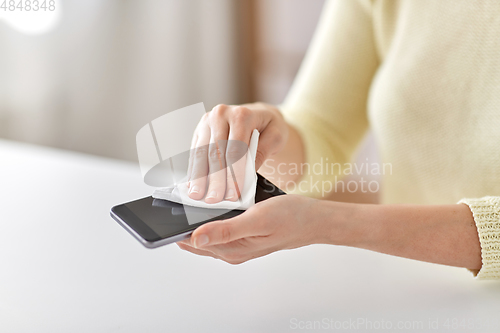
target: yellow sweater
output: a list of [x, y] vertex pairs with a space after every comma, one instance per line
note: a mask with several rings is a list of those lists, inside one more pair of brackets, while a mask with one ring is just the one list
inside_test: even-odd
[[[483, 265], [477, 277], [500, 279], [500, 1], [496, 0], [333, 0], [326, 3], [316, 34], [291, 91], [281, 107], [287, 121], [302, 134], [308, 164], [325, 163], [326, 159], [342, 164], [350, 161], [360, 141], [369, 127], [373, 131], [383, 162], [392, 164], [392, 173], [384, 175], [382, 191], [382, 203], [447, 204], [461, 202], [468, 204], [474, 216], [481, 242]], [[310, 174], [303, 179], [314, 182], [331, 181], [343, 171], [335, 173]], [[322, 193], [305, 193], [314, 197]]]

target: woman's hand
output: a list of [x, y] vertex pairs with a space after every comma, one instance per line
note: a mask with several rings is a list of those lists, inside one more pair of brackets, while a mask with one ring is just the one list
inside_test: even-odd
[[281, 151], [288, 140], [288, 127], [279, 110], [270, 105], [259, 103], [237, 106], [218, 105], [212, 111], [205, 114], [198, 125], [192, 140], [192, 152], [188, 174], [189, 178], [189, 197], [196, 200], [200, 200], [204, 198], [206, 203], [216, 203], [224, 200], [237, 201], [240, 196], [240, 188], [244, 185], [245, 171], [245, 157], [253, 130], [257, 129], [260, 133], [259, 141], [255, 164], [257, 170], [267, 158]]
[[254, 258], [260, 257], [279, 250], [295, 248], [323, 241], [324, 236], [322, 219], [314, 215], [320, 201], [296, 195], [282, 195], [258, 203], [250, 208], [245, 212], [233, 218], [225, 220], [212, 222], [202, 225], [193, 232], [191, 238], [177, 243], [181, 249], [197, 254], [217, 258], [232, 264], [239, 264]]
[[470, 208], [463, 204], [443, 205], [388, 205], [354, 204], [312, 199], [295, 195], [283, 195], [257, 203], [245, 212], [231, 219], [204, 224], [194, 231], [190, 239], [178, 242], [180, 248], [200, 255], [209, 256], [234, 264], [241, 263], [283, 249], [290, 249], [315, 243], [350, 246], [418, 260], [478, 270], [482, 267], [481, 248], [476, 226]]

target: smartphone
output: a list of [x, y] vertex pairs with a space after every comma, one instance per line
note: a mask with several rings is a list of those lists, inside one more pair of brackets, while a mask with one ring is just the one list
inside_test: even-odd
[[[118, 205], [111, 208], [110, 215], [115, 220], [127, 230], [134, 237], [147, 248], [156, 248], [168, 244], [176, 242], [189, 237], [194, 230], [200, 226], [211, 221], [227, 219], [234, 217], [244, 212], [244, 210], [229, 210], [211, 209], [194, 207], [159, 199], [155, 199], [151, 196]], [[286, 194], [282, 190], [257, 173], [257, 182], [255, 199], [256, 203], [272, 197]]]

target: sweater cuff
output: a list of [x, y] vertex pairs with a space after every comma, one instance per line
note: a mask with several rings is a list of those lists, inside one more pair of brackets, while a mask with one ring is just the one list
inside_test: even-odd
[[473, 215], [476, 225], [480, 241], [482, 261], [482, 268], [478, 271], [472, 271], [477, 279], [500, 279], [500, 197], [484, 197], [477, 199], [469, 199], [465, 198], [457, 202], [468, 205]]

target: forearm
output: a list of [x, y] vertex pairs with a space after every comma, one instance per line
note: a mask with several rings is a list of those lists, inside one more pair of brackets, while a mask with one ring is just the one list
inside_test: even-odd
[[[472, 269], [480, 269], [482, 264], [481, 259], [481, 248], [474, 220], [469, 208], [464, 204], [448, 205], [375, 205], [343, 204], [328, 202], [320, 202], [326, 208], [321, 210], [320, 219], [327, 237], [323, 242], [356, 247], [407, 258], [423, 261]], [[341, 221], [339, 229], [339, 223], [332, 223], [328, 216], [328, 210]]]

